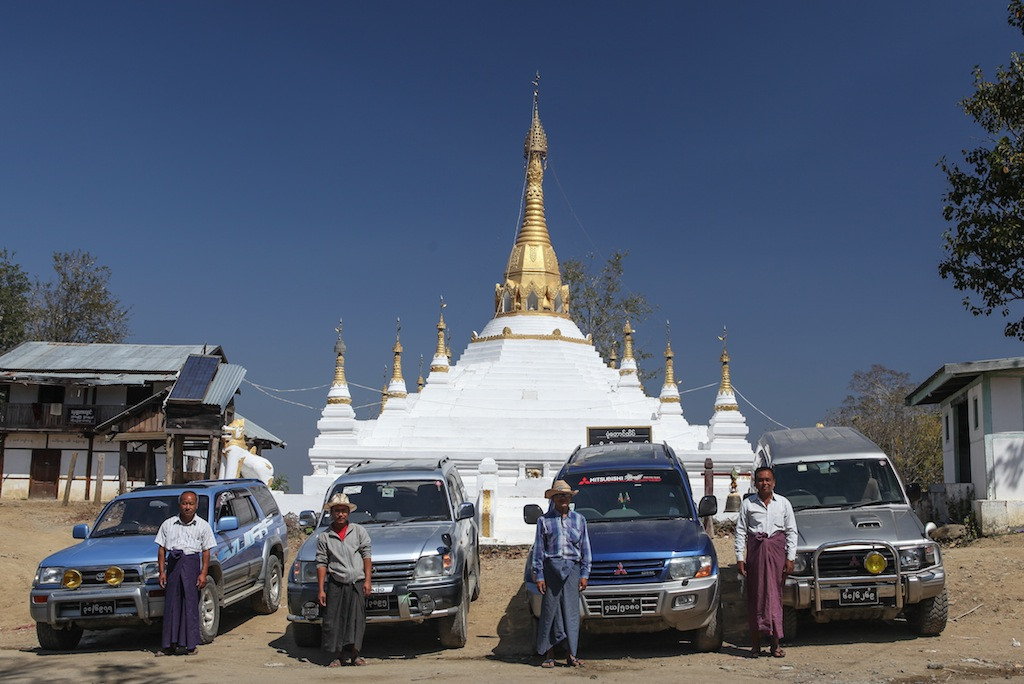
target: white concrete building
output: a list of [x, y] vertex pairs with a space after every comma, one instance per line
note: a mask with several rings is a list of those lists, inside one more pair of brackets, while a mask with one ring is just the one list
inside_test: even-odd
[[991, 534], [1024, 527], [1024, 356], [1002, 359], [945, 364], [907, 397], [907, 405], [939, 404], [942, 417], [942, 437], [945, 490], [947, 500], [968, 499], [983, 534]]
[[374, 420], [356, 420], [344, 374], [345, 349], [339, 325], [335, 379], [318, 425], [319, 434], [308, 454], [315, 472], [304, 478], [302, 497], [279, 496], [286, 509], [317, 508], [328, 486], [353, 463], [366, 459], [453, 458], [470, 492], [478, 495], [483, 535], [488, 542], [524, 543], [532, 540], [533, 530], [522, 522], [522, 504], [543, 501], [543, 492], [573, 449], [594, 440], [650, 440], [668, 443], [686, 464], [698, 498], [703, 492], [704, 459], [713, 457], [720, 508], [724, 505], [732, 467], [748, 472], [753, 456], [744, 418], [738, 409], [729, 379], [728, 356], [722, 347], [723, 380], [710, 425], [691, 424], [683, 415], [674, 378], [671, 345], [666, 348], [666, 378], [659, 397], [647, 397], [639, 379], [632, 346], [632, 327], [624, 320], [624, 355], [619, 367], [606, 363], [570, 316], [570, 288], [561, 282], [558, 263], [546, 223], [542, 184], [548, 142], [538, 114], [535, 95], [533, 119], [523, 150], [527, 163], [524, 218], [501, 282], [495, 286], [493, 315], [454, 364], [445, 341], [443, 307], [437, 326], [437, 346], [426, 381], [420, 392], [408, 393], [401, 369], [402, 343], [395, 337], [393, 372], [381, 414]]

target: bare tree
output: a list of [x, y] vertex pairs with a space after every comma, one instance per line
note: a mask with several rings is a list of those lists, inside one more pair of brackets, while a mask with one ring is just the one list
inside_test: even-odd
[[109, 343], [122, 342], [129, 334], [128, 324], [129, 312], [108, 289], [111, 272], [109, 267], [100, 265], [89, 252], [78, 250], [71, 252], [57, 252], [53, 253], [54, 282], [35, 281], [32, 296], [32, 318], [29, 325], [29, 333], [33, 339], [64, 342], [102, 342]]
[[855, 371], [849, 386], [853, 393], [845, 398], [841, 407], [830, 411], [827, 417], [828, 424], [854, 427], [880, 446], [892, 460], [905, 483], [915, 482], [925, 485], [943, 481], [943, 469], [941, 443], [941, 418], [938, 409], [922, 406], [907, 406], [904, 399], [916, 386], [910, 382], [910, 375], [875, 364], [867, 371]]

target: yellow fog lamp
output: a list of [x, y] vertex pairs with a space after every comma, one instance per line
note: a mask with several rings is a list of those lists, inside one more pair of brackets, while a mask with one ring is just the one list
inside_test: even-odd
[[120, 568], [116, 566], [111, 566], [104, 571], [103, 580], [112, 587], [118, 587], [124, 580], [124, 571]]
[[863, 562], [864, 568], [871, 574], [876, 575], [882, 572], [887, 567], [887, 562], [883, 555], [876, 551], [872, 551], [865, 555]]
[[64, 588], [71, 589], [77, 589], [82, 583], [82, 576], [80, 572], [74, 569], [67, 569], [63, 574], [61, 584]]

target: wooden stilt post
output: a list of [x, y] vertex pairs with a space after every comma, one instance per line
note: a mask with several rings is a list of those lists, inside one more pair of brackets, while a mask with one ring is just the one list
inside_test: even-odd
[[71, 456], [68, 471], [63, 498], [62, 505], [67, 506], [69, 502], [71, 486], [73, 481], [78, 452], [74, 451]]
[[118, 494], [124, 494], [127, 490], [127, 480], [128, 444], [126, 440], [119, 443], [119, 462], [118, 471], [119, 485]]
[[96, 484], [94, 501], [99, 504], [102, 500], [102, 491], [105, 472], [105, 452], [100, 451], [97, 455], [97, 465]]

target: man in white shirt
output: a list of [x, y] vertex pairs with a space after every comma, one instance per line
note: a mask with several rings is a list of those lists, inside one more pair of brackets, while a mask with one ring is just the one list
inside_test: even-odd
[[199, 592], [206, 584], [211, 549], [217, 547], [210, 523], [196, 515], [199, 500], [193, 491], [185, 491], [179, 497], [179, 514], [165, 520], [157, 532], [159, 584], [166, 589], [163, 622], [162, 648], [156, 652], [158, 656], [182, 652], [187, 655], [195, 655], [200, 641], [199, 608]]
[[774, 493], [775, 481], [773, 469], [767, 467], [757, 468], [754, 474], [756, 493], [747, 495], [741, 503], [736, 526], [735, 547], [739, 573], [745, 577], [748, 609], [748, 620], [752, 641], [751, 658], [761, 655], [760, 642], [762, 633], [769, 635], [771, 642], [770, 656], [782, 658], [786, 655], [778, 643], [783, 634], [782, 589], [786, 576], [793, 571], [797, 541], [797, 530], [794, 512], [790, 503], [786, 498]]

